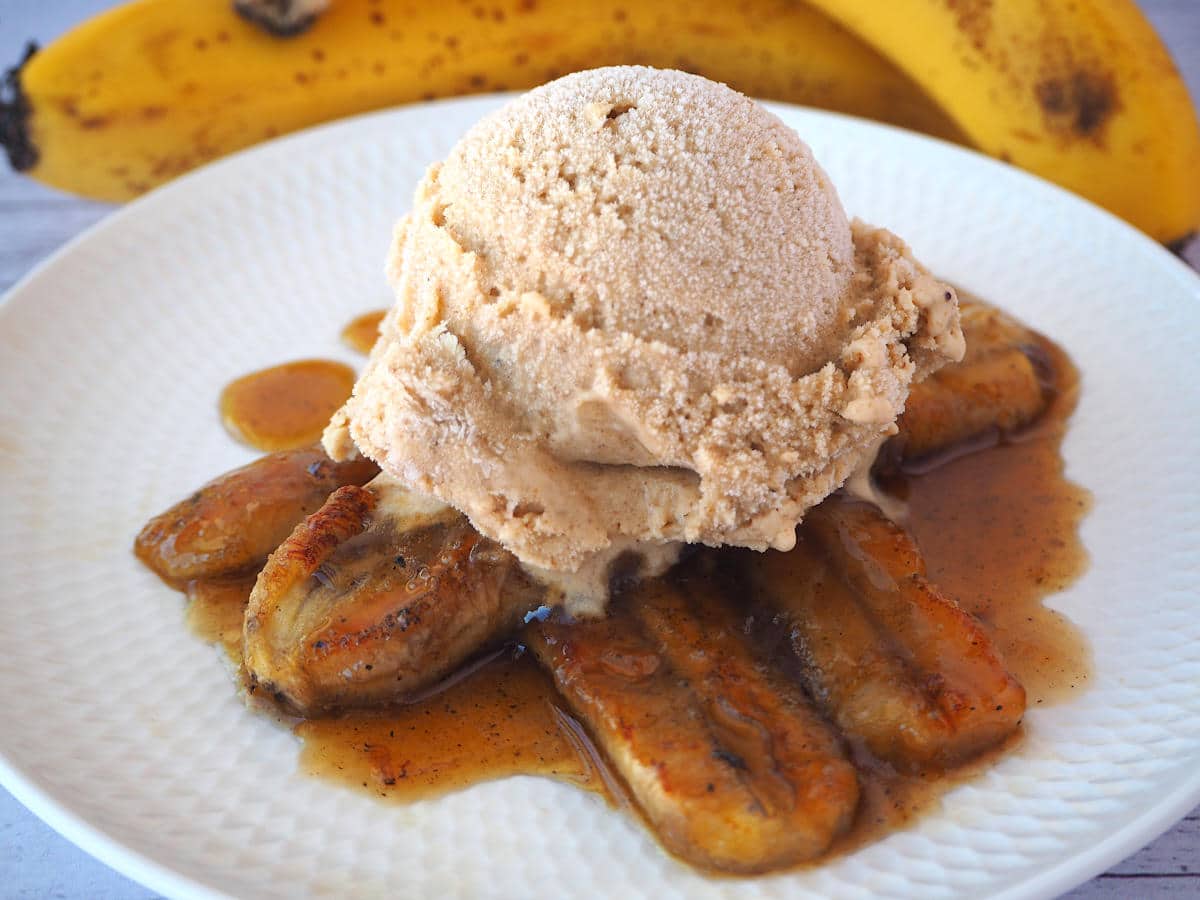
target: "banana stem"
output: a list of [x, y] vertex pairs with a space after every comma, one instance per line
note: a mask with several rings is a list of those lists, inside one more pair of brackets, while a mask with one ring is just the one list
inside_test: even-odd
[[307, 30], [328, 6], [328, 0], [234, 0], [233, 7], [236, 13], [244, 19], [277, 37], [289, 37], [297, 35]]
[[11, 165], [15, 171], [26, 171], [36, 164], [39, 155], [30, 135], [29, 126], [32, 107], [22, 87], [21, 72], [38, 50], [37, 43], [29, 41], [20, 62], [5, 72], [0, 87], [0, 146], [4, 147]]

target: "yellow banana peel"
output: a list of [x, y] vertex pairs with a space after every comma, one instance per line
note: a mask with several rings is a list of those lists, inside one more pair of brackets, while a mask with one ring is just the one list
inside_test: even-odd
[[1131, 0], [1006, 0], [1002, 3], [967, 0], [746, 0], [742, 3], [608, 0], [508, 0], [435, 4], [400, 0], [335, 0], [304, 33], [279, 37], [237, 16], [228, 0], [136, 0], [87, 22], [31, 58], [13, 77], [14, 96], [0, 112], [0, 136], [14, 163], [45, 183], [101, 200], [127, 200], [195, 166], [261, 140], [349, 114], [436, 97], [529, 87], [574, 70], [626, 62], [681, 68], [728, 83], [750, 95], [796, 102], [886, 121], [971, 145], [1077, 191], [1166, 242], [1200, 228], [1200, 129], [1193, 104], [1166, 50]]
[[1119, 215], [1162, 242], [1178, 240], [1200, 227], [1200, 129], [1195, 106], [1168, 52], [1133, 0], [1005, 0], [998, 2], [927, 0], [808, 0], [812, 4], [883, 53], [914, 79], [954, 120], [974, 147], [1063, 185]]
[[788, 0], [748, 0], [735, 6], [718, 0], [682, 4], [672, 0], [558, 2], [518, 0], [482, 3], [336, 0], [301, 34], [279, 37], [237, 16], [228, 0], [136, 0], [88, 21], [32, 57], [18, 73], [22, 118], [7, 110], [10, 155], [33, 177], [68, 191], [103, 200], [127, 200], [197, 165], [265, 139], [345, 115], [436, 97], [531, 87], [570, 71], [609, 64], [635, 63], [688, 69], [731, 84], [748, 94], [845, 111], [953, 138], [957, 129], [900, 71], [824, 15]]

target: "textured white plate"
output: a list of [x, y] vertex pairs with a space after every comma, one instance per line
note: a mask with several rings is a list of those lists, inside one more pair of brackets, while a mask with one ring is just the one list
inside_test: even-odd
[[1200, 281], [1156, 245], [1104, 213], [1033, 178], [952, 147], [879, 126], [793, 108], [775, 107], [812, 144], [851, 212], [898, 231], [942, 275], [1003, 304], [1064, 344], [1084, 372], [1084, 393], [1065, 446], [1070, 476], [1095, 491], [1096, 504], [1082, 531], [1094, 563], [1084, 579], [1052, 601], [1085, 630], [1095, 650], [1092, 686], [1064, 706], [1031, 711], [1022, 747], [910, 829], [811, 872], [750, 880], [708, 880], [665, 856], [638, 826], [577, 789], [519, 777], [408, 807], [389, 807], [299, 774], [295, 738], [241, 706], [217, 653], [184, 631], [180, 599], [135, 562], [128, 547], [143, 521], [212, 476], [252, 457], [225, 437], [213, 409], [218, 390], [229, 378], [264, 365], [307, 356], [354, 357], [340, 348], [336, 334], [353, 313], [388, 304], [381, 268], [392, 222], [407, 206], [418, 175], [497, 99], [474, 99], [415, 107], [349, 121], [259, 148], [186, 178], [111, 216], [15, 287], [0, 315], [0, 780], [39, 815], [90, 852], [159, 891], [186, 896], [592, 897], [1049, 896], [1100, 871], [1165, 829], [1200, 799], [1200, 493], [1195, 468], [1200, 457]]

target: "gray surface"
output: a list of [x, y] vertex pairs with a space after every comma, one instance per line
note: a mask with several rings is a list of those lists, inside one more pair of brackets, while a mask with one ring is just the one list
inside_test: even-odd
[[[0, 898], [146, 898], [156, 896], [88, 856], [43, 824], [0, 788]], [[5, 166], [0, 175], [0, 291], [5, 290], [41, 259], [109, 211], [108, 206], [72, 198], [10, 174]], [[1072, 900], [1105, 900], [1136, 897], [1159, 900], [1200, 897], [1200, 812], [1199, 808], [1162, 837], [1102, 875], [1067, 895]], [[47, 42], [71, 24], [111, 4], [100, 0], [0, 0], [0, 62], [15, 61], [27, 37]], [[1200, 0], [1143, 0], [1142, 4], [1172, 50], [1185, 75], [1194, 98], [1200, 97]], [[1200, 256], [1193, 245], [1188, 256]]]

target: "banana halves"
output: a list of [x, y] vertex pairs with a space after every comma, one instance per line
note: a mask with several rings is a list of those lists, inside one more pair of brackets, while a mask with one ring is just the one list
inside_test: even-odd
[[330, 119], [396, 104], [453, 95], [530, 87], [574, 70], [622, 62], [688, 69], [734, 85], [746, 93], [846, 111], [952, 137], [957, 129], [906, 77], [874, 51], [812, 8], [785, 0], [747, 0], [736, 6], [715, 0], [682, 4], [672, 0], [558, 2], [526, 0], [433, 3], [396, 0], [335, 0], [303, 33], [281, 38], [238, 17], [228, 0], [137, 0], [92, 19], [33, 56], [19, 72], [20, 98], [6, 111], [9, 148], [24, 139], [26, 152], [15, 157], [35, 179], [99, 200], [125, 200], [209, 160], [267, 138]]

